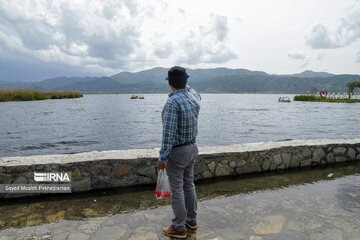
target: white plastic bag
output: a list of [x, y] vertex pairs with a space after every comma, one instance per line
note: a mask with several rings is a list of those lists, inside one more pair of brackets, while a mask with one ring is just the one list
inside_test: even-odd
[[170, 186], [168, 176], [166, 172], [166, 169], [160, 169], [158, 173], [157, 183], [156, 190], [156, 197], [157, 199], [170, 198], [171, 194]]

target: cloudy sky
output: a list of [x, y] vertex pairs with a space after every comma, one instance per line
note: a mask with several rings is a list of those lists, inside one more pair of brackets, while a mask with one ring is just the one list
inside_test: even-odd
[[354, 0], [224, 0], [220, 1], [184, 0], [180, 1], [170, 0], [64, 0], [0, 0], [0, 81], [36, 81], [57, 76], [97, 76], [110, 75], [123, 71], [138, 71], [158, 66], [165, 67], [180, 65], [190, 68], [207, 68], [218, 67], [243, 68], [279, 74], [297, 73], [308, 69], [316, 71], [326, 71], [337, 74], [345, 73], [360, 74], [360, 0]]

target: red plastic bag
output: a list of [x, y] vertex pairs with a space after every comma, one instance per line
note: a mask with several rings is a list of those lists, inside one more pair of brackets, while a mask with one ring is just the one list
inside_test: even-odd
[[168, 176], [166, 172], [166, 169], [160, 169], [158, 174], [156, 190], [156, 198], [158, 199], [169, 198], [171, 197], [171, 193], [169, 181]]

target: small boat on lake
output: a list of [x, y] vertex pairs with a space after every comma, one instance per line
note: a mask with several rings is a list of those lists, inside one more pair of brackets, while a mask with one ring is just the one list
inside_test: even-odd
[[278, 102], [291, 102], [290, 98], [287, 96], [285, 97], [279, 97]]
[[144, 96], [139, 96], [139, 99], [144, 99]]
[[133, 95], [132, 94], [131, 99], [137, 99], [139, 97], [135, 95]]

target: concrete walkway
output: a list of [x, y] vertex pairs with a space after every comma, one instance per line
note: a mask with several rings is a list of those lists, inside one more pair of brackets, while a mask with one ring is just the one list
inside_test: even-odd
[[[360, 166], [347, 166], [340, 169], [331, 169], [317, 170], [321, 176], [315, 182], [311, 183], [314, 172], [278, 175], [262, 180], [264, 184], [269, 181], [276, 187], [272, 190], [266, 187], [262, 190], [247, 192], [244, 186], [250, 186], [251, 179], [239, 179], [214, 183], [210, 188], [198, 187], [199, 195], [203, 200], [198, 203], [198, 217], [199, 229], [195, 232], [190, 232], [187, 239], [227, 240], [236, 239], [256, 240], [267, 239], [290, 239], [339, 240], [343, 239], [360, 240]], [[111, 239], [169, 239], [161, 233], [162, 227], [170, 223], [172, 211], [169, 205], [161, 206], [151, 206], [123, 213], [111, 214], [99, 217], [98, 210], [91, 208], [91, 204], [83, 207], [82, 212], [87, 211], [88, 218], [84, 218], [77, 220], [61, 220], [47, 224], [36, 225], [31, 227], [11, 228], [0, 231], [0, 240], [17, 239], [56, 239], [60, 240]], [[297, 184], [292, 184], [295, 178], [310, 178], [310, 183], [306, 180]], [[118, 203], [117, 198], [113, 197], [112, 206], [127, 204], [124, 200]], [[329, 173], [333, 173], [333, 177], [327, 177]], [[246, 185], [242, 185], [243, 181], [248, 181]], [[252, 182], [260, 183], [254, 178]], [[240, 193], [235, 191], [241, 187]], [[70, 206], [63, 206], [64, 210]], [[6, 211], [4, 207], [1, 211]]]

